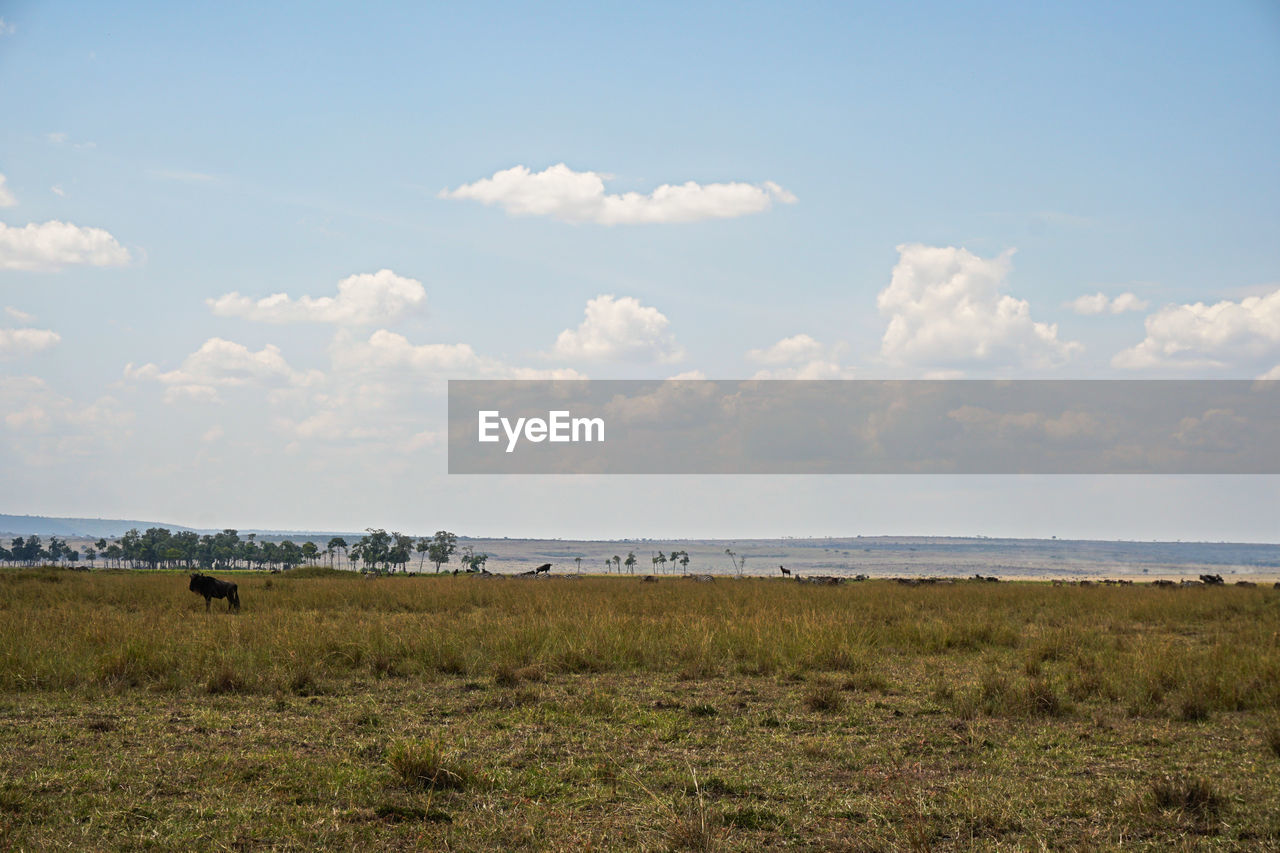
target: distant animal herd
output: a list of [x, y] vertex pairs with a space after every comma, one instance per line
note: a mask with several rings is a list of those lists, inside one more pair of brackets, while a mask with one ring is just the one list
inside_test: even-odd
[[[217, 579], [200, 573], [192, 573], [190, 577], [189, 590], [203, 596], [206, 603], [206, 613], [210, 610], [212, 598], [227, 600], [228, 612], [239, 611], [241, 604], [236, 583]], [[780, 575], [799, 583], [819, 585], [834, 585], [870, 580], [868, 575], [860, 574], [850, 577], [826, 576], [821, 575], [801, 576], [779, 564]], [[1157, 587], [1185, 587], [1224, 586], [1226, 581], [1219, 574], [1201, 574], [1198, 580], [1184, 579], [1177, 581], [1159, 578], [1150, 584]], [[935, 585], [951, 585], [957, 582], [955, 578], [921, 577], [896, 577], [887, 579], [906, 586]], [[1052, 579], [1052, 586], [1075, 585], [1085, 587], [1097, 585], [1133, 585], [1132, 579], [1107, 579], [1096, 581], [1085, 579], [1074, 581]], [[524, 577], [550, 576], [552, 563], [544, 563], [534, 568], [511, 576]], [[970, 580], [978, 582], [992, 583], [1001, 581], [999, 577], [975, 573]], [[686, 574], [683, 578], [703, 582], [714, 582], [715, 576], [708, 574]], [[1257, 582], [1238, 580], [1233, 585], [1244, 588], [1256, 588]], [[499, 578], [505, 575], [482, 570], [475, 573], [481, 576]], [[649, 583], [658, 582], [655, 575], [643, 575], [640, 580]], [[1276, 581], [1273, 588], [1280, 590], [1280, 581]], [[564, 578], [574, 578], [576, 575], [559, 575]]]

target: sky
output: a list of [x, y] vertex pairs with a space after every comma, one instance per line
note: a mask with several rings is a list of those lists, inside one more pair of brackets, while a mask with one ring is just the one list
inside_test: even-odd
[[0, 511], [146, 519], [203, 527], [452, 530], [468, 535], [596, 538], [930, 534], [1280, 540], [1277, 477], [734, 477], [468, 477], [446, 474], [444, 392], [448, 378], [1280, 378], [1280, 4], [1256, 0], [1203, 3], [652, 3], [630, 9], [610, 4], [219, 4], [0, 2]]

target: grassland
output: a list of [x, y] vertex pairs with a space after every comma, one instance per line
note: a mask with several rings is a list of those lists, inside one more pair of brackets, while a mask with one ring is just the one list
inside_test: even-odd
[[637, 578], [495, 579], [444, 576], [365, 579], [307, 571], [275, 576], [240, 576], [242, 613], [208, 613], [179, 574], [29, 570], [0, 575], [0, 848], [726, 849], [1255, 849], [1280, 847], [1280, 591], [1264, 588], [1053, 587], [1032, 582], [909, 587], [883, 581], [821, 588], [769, 579], [640, 582]]

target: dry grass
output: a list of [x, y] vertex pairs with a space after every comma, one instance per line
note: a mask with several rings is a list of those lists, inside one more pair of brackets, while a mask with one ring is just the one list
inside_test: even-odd
[[394, 578], [239, 576], [243, 611], [207, 614], [180, 574], [0, 572], [0, 719], [0, 847], [206, 848], [759, 849], [1169, 848], [1193, 837], [1215, 848], [1255, 849], [1280, 844], [1280, 645], [1280, 593], [1270, 589], [1059, 588], [1017, 583], [911, 587], [877, 582], [823, 588], [763, 579], [647, 584], [628, 578], [520, 581], [454, 577]]

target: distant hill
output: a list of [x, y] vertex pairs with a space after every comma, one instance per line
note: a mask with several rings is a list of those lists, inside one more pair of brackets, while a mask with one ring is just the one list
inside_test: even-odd
[[183, 526], [151, 521], [118, 519], [94, 519], [67, 517], [52, 517], [0, 514], [0, 534], [19, 536], [33, 535], [46, 536], [99, 538], [115, 538], [134, 528], [142, 530], [152, 527], [163, 527], [173, 531], [185, 531], [193, 529]]

